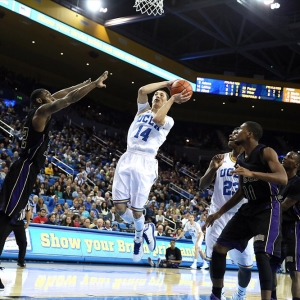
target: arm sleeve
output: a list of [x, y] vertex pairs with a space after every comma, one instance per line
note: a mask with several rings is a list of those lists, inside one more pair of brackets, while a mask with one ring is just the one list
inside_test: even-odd
[[138, 103], [138, 112], [136, 113], [139, 113], [149, 107], [150, 109], [150, 106], [148, 102], [144, 103], [140, 104], [142, 103]]
[[172, 126], [173, 128], [174, 123], [174, 119], [172, 117], [166, 116], [165, 119], [165, 123], [162, 127], [166, 130], [171, 130]]

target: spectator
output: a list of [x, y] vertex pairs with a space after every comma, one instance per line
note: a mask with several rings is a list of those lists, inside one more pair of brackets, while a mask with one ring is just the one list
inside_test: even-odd
[[91, 207], [91, 211], [95, 212], [94, 213], [95, 218], [97, 218], [98, 220], [100, 213], [99, 211], [96, 207], [96, 203], [92, 203]]
[[107, 208], [107, 203], [105, 202], [104, 201], [101, 205], [101, 214], [104, 216], [108, 215], [109, 211], [108, 206]]
[[72, 194], [71, 187], [68, 185], [63, 193], [63, 197], [62, 198], [66, 199], [64, 200], [69, 199], [73, 199]]
[[43, 224], [48, 220], [46, 216], [46, 210], [43, 208], [41, 208], [39, 212], [39, 215], [34, 218], [33, 219], [32, 223], [36, 223]]
[[54, 172], [51, 162], [50, 164], [49, 162], [48, 167], [46, 167], [44, 172], [45, 174], [50, 176], [51, 178], [54, 174]]
[[55, 195], [59, 197], [57, 198], [63, 198], [63, 194], [62, 189], [60, 185], [58, 185], [55, 190]]
[[72, 221], [73, 227], [80, 227], [79, 216], [80, 215], [74, 214], [72, 218]]
[[44, 199], [40, 197], [39, 196], [38, 201], [36, 207], [36, 213], [37, 213], [42, 209], [44, 209], [48, 215], [49, 212], [47, 206], [44, 202]]
[[48, 216], [48, 220], [43, 224], [52, 225], [57, 225], [56, 220], [56, 213], [51, 213], [49, 217]]
[[166, 232], [165, 234], [164, 229], [162, 225], [159, 225], [157, 228], [157, 229], [154, 233], [155, 236], [166, 236]]
[[105, 224], [104, 230], [111, 231], [112, 231], [111, 224], [109, 220], [107, 220], [106, 219]]
[[104, 220], [101, 218], [100, 217], [97, 221], [97, 224], [96, 229], [100, 230], [104, 230]]
[[[91, 222], [89, 218], [86, 218], [84, 221], [82, 226], [81, 227], [83, 228], [90, 229], [91, 224]], [[94, 226], [91, 228], [92, 229], [96, 226]]]
[[90, 216], [89, 212], [87, 211], [85, 205], [82, 205], [81, 207], [80, 205], [79, 212], [80, 215], [86, 217], [84, 218], [89, 218]]
[[49, 186], [47, 190], [45, 195], [48, 196], [53, 197], [55, 195], [54, 186], [52, 185], [50, 186]]
[[170, 247], [166, 249], [166, 251], [165, 255], [166, 259], [162, 260], [159, 258], [156, 263], [155, 264], [149, 256], [148, 260], [149, 264], [153, 267], [175, 268], [176, 268], [180, 267], [179, 266], [182, 262], [182, 257], [180, 249], [175, 246], [176, 242], [173, 240], [171, 240], [170, 243]]
[[158, 221], [164, 222], [165, 218], [162, 214], [162, 210], [158, 210], [158, 213], [155, 218], [157, 224]]
[[45, 188], [45, 184], [43, 183], [41, 183], [39, 189], [39, 196], [46, 196], [47, 189]]
[[92, 205], [91, 200], [92, 200], [90, 196], [89, 195], [86, 199], [86, 202], [85, 200], [84, 204], [86, 208], [86, 210], [90, 212], [92, 207]]
[[61, 224], [61, 226], [75, 227], [74, 226], [74, 225], [72, 221], [72, 218], [70, 216], [66, 216], [63, 220]]

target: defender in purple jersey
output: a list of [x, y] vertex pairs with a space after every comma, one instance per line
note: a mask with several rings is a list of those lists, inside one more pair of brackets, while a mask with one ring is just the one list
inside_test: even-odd
[[283, 166], [279, 163], [277, 154], [273, 149], [259, 144], [258, 142], [262, 136], [263, 130], [259, 124], [251, 121], [248, 121], [241, 125], [234, 138], [235, 143], [244, 147], [245, 151], [237, 157], [236, 169], [231, 173], [239, 175], [239, 188], [227, 203], [222, 206], [219, 211], [209, 216], [207, 220], [207, 226], [211, 225], [222, 215], [241, 201], [244, 197], [248, 199], [248, 203], [243, 204], [234, 216], [226, 225], [213, 248], [212, 259], [210, 269], [213, 286], [211, 299], [220, 299], [226, 265], [226, 255], [228, 251], [234, 248], [242, 252], [246, 247], [249, 240], [254, 236], [254, 248], [260, 281], [261, 291], [261, 299], [267, 300], [271, 299], [272, 283], [272, 271], [270, 261], [270, 257], [275, 256], [280, 257], [281, 233], [281, 215], [280, 204], [277, 198], [278, 191], [276, 187], [277, 184], [284, 185], [287, 183], [287, 176]]
[[[108, 72], [106, 71], [95, 81], [88, 80], [80, 84], [60, 91], [52, 95], [46, 89], [39, 89], [32, 92], [30, 100], [32, 109], [25, 120], [22, 133], [23, 137], [21, 147], [20, 158], [14, 162], [5, 178], [0, 195], [0, 255], [1, 255], [6, 239], [16, 225], [21, 212], [27, 204], [38, 174], [44, 163], [48, 147], [51, 115], [78, 101], [95, 88], [102, 88], [106, 85], [102, 82], [107, 78]], [[0, 278], [0, 289], [4, 287]]]
[[292, 282], [291, 288], [293, 300], [300, 300], [300, 177], [296, 175], [300, 165], [300, 153], [291, 151], [283, 158], [282, 163], [288, 177], [288, 183], [284, 186], [280, 186], [278, 198], [280, 200], [283, 213], [282, 216], [282, 232], [281, 253], [281, 257], [276, 260], [271, 260], [275, 262], [273, 270], [273, 279], [274, 287], [272, 293], [272, 299], [277, 299], [276, 292], [277, 281], [276, 272], [280, 267], [284, 260], [286, 260], [286, 266], [289, 272]]

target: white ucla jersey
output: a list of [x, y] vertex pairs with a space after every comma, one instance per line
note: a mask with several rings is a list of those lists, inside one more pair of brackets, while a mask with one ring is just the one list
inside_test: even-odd
[[[225, 154], [224, 161], [221, 167], [217, 170], [215, 182], [214, 186], [214, 190], [211, 203], [210, 213], [214, 213], [226, 203], [234, 194], [238, 190], [239, 184], [239, 175], [232, 175], [230, 172], [235, 169], [235, 165], [236, 161], [232, 156], [232, 152]], [[235, 213], [239, 209], [241, 205], [245, 203], [246, 199], [244, 199], [238, 204], [227, 212], [231, 213]]]
[[161, 126], [156, 125], [152, 120], [155, 114], [150, 109], [139, 115], [136, 115], [129, 129], [127, 139], [127, 150], [144, 152], [151, 155], [155, 156], [159, 148], [164, 142], [170, 130], [174, 124], [174, 119], [166, 115], [165, 120], [165, 125]]
[[190, 235], [193, 239], [197, 239], [200, 232], [202, 232], [200, 224], [196, 222], [192, 223], [194, 224], [192, 225], [189, 220], [185, 225], [184, 228], [184, 232], [187, 232], [188, 231]]

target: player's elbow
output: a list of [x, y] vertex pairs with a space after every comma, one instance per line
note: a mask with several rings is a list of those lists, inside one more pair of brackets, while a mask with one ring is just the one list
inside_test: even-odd
[[144, 87], [142, 87], [138, 90], [138, 94], [141, 95], [147, 95], [147, 93]]
[[200, 189], [204, 189], [208, 187], [207, 186], [204, 181], [202, 177], [200, 180], [199, 187]]
[[159, 117], [157, 117], [155, 116], [152, 120], [156, 125], [160, 127], [164, 125], [164, 117], [163, 119]]
[[280, 176], [280, 180], [279, 184], [282, 185], [286, 185], [288, 182], [288, 178], [286, 174], [282, 174], [281, 178]]

